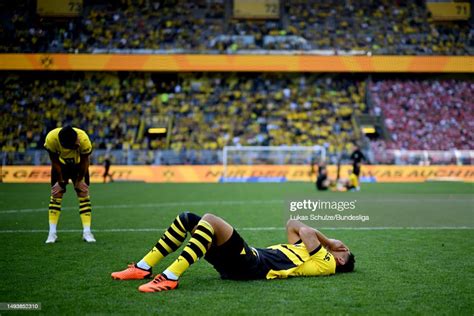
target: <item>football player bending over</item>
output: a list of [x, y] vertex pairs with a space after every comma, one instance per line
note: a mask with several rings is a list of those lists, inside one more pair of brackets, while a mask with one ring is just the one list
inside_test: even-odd
[[346, 245], [339, 240], [327, 238], [324, 234], [298, 221], [290, 220], [286, 226], [288, 243], [275, 245], [265, 248], [255, 248], [248, 245], [233, 227], [221, 218], [211, 214], [206, 214], [202, 217], [192, 213], [186, 212], [179, 215], [149, 253], [136, 264], [130, 264], [126, 270], [111, 273], [112, 278], [119, 280], [128, 280], [147, 279], [152, 277], [152, 268], [166, 256], [179, 248], [189, 233], [191, 237], [179, 256], [171, 265], [149, 282], [140, 286], [138, 291], [145, 292], [158, 292], [176, 289], [179, 283], [179, 279], [188, 268], [202, 257], [211, 264], [219, 273], [222, 279], [244, 280], [257, 279], [270, 279], [303, 276], [322, 276], [345, 272], [350, 272], [354, 270], [355, 258]]
[[44, 147], [46, 148], [49, 154], [51, 162], [51, 193], [49, 207], [49, 234], [46, 243], [55, 243], [57, 240], [57, 226], [61, 210], [62, 201], [69, 179], [73, 183], [79, 202], [79, 212], [83, 227], [83, 240], [90, 243], [96, 242], [91, 230], [91, 202], [89, 194], [89, 157], [92, 151], [92, 145], [88, 136], [83, 130], [69, 126], [61, 128], [57, 128], [51, 131], [47, 134]]

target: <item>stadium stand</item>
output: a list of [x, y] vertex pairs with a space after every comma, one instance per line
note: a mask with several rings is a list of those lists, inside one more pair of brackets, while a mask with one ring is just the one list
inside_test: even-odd
[[[303, 74], [276, 74], [184, 73], [172, 74], [95, 72], [65, 74], [18, 74], [6, 76], [1, 82], [2, 94], [0, 104], [3, 119], [0, 126], [2, 152], [21, 152], [32, 149], [41, 149], [44, 137], [49, 130], [65, 122], [85, 129], [94, 141], [96, 149], [128, 149], [141, 150], [170, 149], [176, 152], [194, 150], [220, 150], [226, 145], [325, 145], [330, 156], [340, 150], [350, 152], [352, 144], [361, 142], [352, 118], [369, 110], [371, 115], [383, 116], [389, 138], [374, 140], [371, 145], [375, 156], [390, 149], [423, 150], [468, 150], [474, 147], [472, 135], [474, 84], [470, 79], [438, 79], [431, 77], [412, 79], [389, 79], [382, 77], [372, 81], [363, 75], [355, 76]], [[153, 116], [173, 118], [169, 139], [147, 135], [145, 117]]]
[[15, 1], [15, 6], [4, 2], [1, 6], [3, 19], [1, 23], [0, 52], [126, 52], [130, 50], [137, 52], [151, 50], [160, 53], [183, 51], [206, 53], [234, 53], [261, 50], [311, 51], [324, 50], [329, 54], [350, 52], [357, 53], [415, 55], [468, 55], [474, 44], [474, 32], [469, 22], [433, 22], [423, 2], [417, 1], [356, 1], [347, 3], [339, 1], [312, 1], [287, 0], [279, 20], [237, 20], [232, 18], [227, 6], [230, 1], [178, 1], [99, 1], [85, 4], [82, 16], [77, 19], [66, 21], [37, 17], [27, 6], [24, 1]]
[[191, 74], [176, 74], [166, 78], [148, 73], [75, 73], [71, 78], [60, 74], [41, 81], [37, 76], [11, 75], [1, 80], [3, 95], [0, 99], [0, 106], [4, 119], [1, 124], [2, 142], [2, 151], [21, 151], [41, 148], [46, 132], [65, 121], [86, 130], [98, 148], [104, 149], [109, 146], [114, 149], [151, 149], [164, 148], [164, 141], [145, 138], [143, 116], [156, 115], [174, 117], [172, 136], [169, 148], [176, 150], [189, 149], [220, 149], [225, 145], [324, 145], [334, 152], [334, 144], [343, 140], [348, 144], [358, 141], [353, 131], [352, 114], [365, 111], [365, 83], [363, 79], [349, 77], [288, 74], [227, 74], [213, 73]]
[[369, 85], [374, 106], [373, 110], [375, 114], [383, 113], [385, 120], [385, 124], [391, 135], [391, 140], [374, 144], [375, 148], [386, 149], [429, 150], [441, 150], [464, 149], [468, 150], [474, 148], [474, 140], [471, 133], [474, 128], [474, 82], [469, 80], [426, 80], [378, 80]]
[[222, 17], [219, 13], [220, 8], [219, 3], [208, 4], [204, 1], [158, 1], [146, 2], [111, 1], [98, 1], [89, 5], [85, 4], [83, 15], [78, 19], [71, 19], [67, 22], [60, 20], [41, 18], [37, 17], [27, 9], [26, 2], [10, 6], [3, 4], [5, 18], [2, 23], [3, 34], [1, 38], [0, 51], [23, 52], [90, 52], [96, 49], [153, 49], [158, 50], [181, 49], [204, 50], [203, 43], [209, 43], [212, 36], [223, 33], [222, 22]]
[[356, 50], [369, 51], [373, 54], [420, 55], [468, 55], [467, 46], [472, 45], [473, 35], [468, 23], [433, 23], [423, 1], [354, 1], [346, 2], [334, 0], [330, 1], [311, 1], [289, 1], [288, 6], [290, 28], [294, 33], [299, 34], [312, 43], [314, 48], [345, 51]]

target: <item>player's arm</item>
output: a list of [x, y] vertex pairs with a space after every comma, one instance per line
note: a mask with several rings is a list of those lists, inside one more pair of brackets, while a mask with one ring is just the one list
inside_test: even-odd
[[335, 239], [331, 239], [327, 237], [322, 233], [318, 230], [311, 227], [299, 221], [295, 220], [289, 220], [287, 224], [287, 228], [288, 240], [289, 243], [294, 243], [300, 240], [304, 243], [309, 252], [317, 248], [320, 244], [329, 249], [336, 251], [343, 251], [348, 250], [346, 246], [340, 241]]
[[76, 190], [79, 184], [85, 184], [84, 182], [84, 178], [88, 170], [90, 162], [89, 158], [92, 152], [92, 145], [89, 138], [88, 137], [83, 131], [80, 137], [78, 134], [77, 143], [77, 144], [79, 148], [80, 157], [79, 168], [77, 179], [75, 184], [76, 186]]
[[325, 241], [321, 242], [316, 234], [314, 229], [303, 223], [299, 221], [295, 220], [289, 220], [286, 227], [287, 231], [288, 241], [290, 243], [295, 243], [299, 241], [303, 242], [306, 248], [310, 252], [318, 248], [321, 244], [325, 245], [324, 242]]
[[84, 180], [86, 173], [88, 170], [90, 162], [89, 161], [89, 155], [91, 154], [81, 154], [80, 157], [79, 169], [77, 179], [75, 185], [74, 183], [75, 189], [79, 197], [87, 197], [89, 194], [89, 188], [87, 184], [86, 184]]
[[57, 182], [52, 186], [51, 191], [51, 196], [57, 198], [61, 198], [63, 193], [65, 192], [66, 183], [63, 178], [62, 174], [61, 165], [59, 158], [59, 155], [48, 150], [49, 156], [51, 161], [52, 167], [57, 176]]

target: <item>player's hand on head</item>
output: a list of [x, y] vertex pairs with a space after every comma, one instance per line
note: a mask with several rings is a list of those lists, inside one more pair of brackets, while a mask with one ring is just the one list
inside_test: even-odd
[[55, 198], [61, 198], [65, 191], [66, 191], [65, 186], [64, 184], [59, 184], [61, 183], [57, 182], [51, 187], [51, 196]]
[[75, 184], [75, 191], [76, 191], [78, 196], [81, 197], [87, 197], [89, 194], [89, 187], [84, 181], [80, 181]]
[[330, 247], [332, 251], [347, 251], [349, 250], [347, 246], [341, 241], [336, 239], [330, 239]]

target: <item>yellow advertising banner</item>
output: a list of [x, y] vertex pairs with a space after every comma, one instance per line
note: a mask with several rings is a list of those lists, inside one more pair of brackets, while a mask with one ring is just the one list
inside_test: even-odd
[[234, 0], [233, 5], [233, 18], [252, 19], [279, 19], [280, 13], [280, 0]]
[[352, 56], [276, 55], [147, 55], [125, 54], [0, 54], [0, 70], [37, 70], [60, 71], [168, 71], [172, 72], [187, 71], [217, 71], [248, 72], [252, 71], [265, 72], [281, 71], [286, 72], [384, 72], [465, 73], [474, 73], [474, 56]]
[[66, 17], [79, 16], [82, 12], [83, 4], [83, 0], [37, 0], [37, 11], [38, 15], [43, 16], [62, 17]]
[[[215, 183], [222, 182], [223, 169], [222, 165], [178, 165], [174, 166], [111, 166], [111, 173], [116, 181], [137, 181], [151, 183]], [[362, 167], [361, 180], [371, 182], [423, 182], [429, 180], [454, 180], [474, 182], [474, 166], [404, 166], [382, 165], [370, 165]], [[269, 181], [273, 182], [296, 181], [310, 182], [315, 180], [315, 175], [311, 173], [310, 166], [290, 165], [281, 166], [265, 165], [255, 165], [253, 166], [231, 166], [227, 168], [227, 180], [242, 182], [261, 182]], [[2, 182], [9, 183], [48, 183], [50, 179], [50, 166], [2, 166], [1, 175]], [[103, 166], [90, 166], [91, 182], [102, 182]], [[328, 166], [329, 177], [336, 177], [336, 166]], [[345, 177], [350, 166], [341, 166], [341, 177]]]
[[430, 12], [434, 20], [468, 20], [471, 16], [471, 7], [469, 2], [451, 2], [445, 1], [447, 2], [426, 2], [427, 8]]

